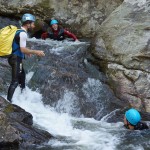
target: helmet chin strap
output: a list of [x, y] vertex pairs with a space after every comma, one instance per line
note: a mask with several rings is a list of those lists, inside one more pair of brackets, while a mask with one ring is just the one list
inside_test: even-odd
[[127, 129], [134, 129], [134, 127], [131, 123], [127, 121], [127, 123], [128, 124], [124, 125]]
[[129, 129], [129, 126], [130, 124], [127, 120], [127, 124], [123, 125], [128, 129]]
[[125, 128], [129, 129], [129, 126], [128, 125], [124, 125]]

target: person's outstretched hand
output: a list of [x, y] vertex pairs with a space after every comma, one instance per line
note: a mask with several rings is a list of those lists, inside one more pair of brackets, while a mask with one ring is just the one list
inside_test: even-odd
[[36, 55], [38, 56], [42, 56], [40, 57], [44, 56], [45, 56], [45, 55], [44, 51], [38, 50], [36, 50]]
[[75, 41], [76, 42], [80, 42], [77, 38]]

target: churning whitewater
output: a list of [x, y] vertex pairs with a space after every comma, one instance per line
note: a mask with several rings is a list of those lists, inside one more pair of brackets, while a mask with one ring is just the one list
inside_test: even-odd
[[[104, 149], [111, 150], [115, 150], [117, 145], [119, 143], [118, 128], [120, 128], [119, 130], [122, 130], [121, 126], [124, 124], [120, 123], [110, 123], [112, 124], [105, 122], [108, 120], [101, 119], [104, 121], [97, 121], [91, 118], [86, 118], [82, 117], [80, 118], [76, 118], [71, 116], [67, 113], [60, 113], [56, 112], [55, 108], [50, 106], [44, 105], [42, 101], [42, 95], [37, 91], [33, 91], [27, 87], [26, 88], [22, 94], [20, 88], [18, 87], [15, 92], [13, 99], [13, 103], [21, 107], [32, 114], [33, 116], [34, 125], [47, 131], [57, 138], [47, 143], [53, 147], [60, 147], [64, 146], [68, 147], [68, 146], [73, 148], [71, 149], [76, 149], [79, 147], [83, 147], [83, 149], [90, 150], [106, 150]], [[68, 109], [69, 112], [70, 111], [73, 101], [73, 96], [75, 97], [71, 91], [70, 93], [68, 89], [64, 95], [64, 96], [62, 100], [64, 101], [64, 106], [60, 106]], [[27, 81], [32, 78], [33, 72], [30, 72], [27, 76]], [[63, 136], [63, 140], [59, 140], [60, 136], [62, 138]], [[59, 102], [58, 105], [60, 105]], [[68, 142], [69, 139], [69, 144]]]

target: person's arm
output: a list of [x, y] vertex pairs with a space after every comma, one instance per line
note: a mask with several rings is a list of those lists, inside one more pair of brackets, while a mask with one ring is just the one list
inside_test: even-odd
[[33, 54], [37, 55], [38, 56], [45, 56], [44, 51], [38, 50], [32, 50], [25, 47], [20, 47], [21, 52], [23, 52], [23, 53], [28, 55]]
[[21, 52], [28, 55], [33, 54], [40, 56], [45, 56], [44, 52], [40, 50], [33, 50], [26, 48], [27, 34], [26, 32], [21, 32], [20, 35], [20, 48]]
[[69, 37], [74, 39], [74, 41], [79, 41], [76, 36], [72, 33], [64, 29], [64, 34], [68, 36]]

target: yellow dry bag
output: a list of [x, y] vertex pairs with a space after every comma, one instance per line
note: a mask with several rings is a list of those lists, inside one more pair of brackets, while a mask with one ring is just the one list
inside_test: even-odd
[[0, 32], [0, 56], [5, 57], [5, 56], [9, 56], [12, 52], [12, 45], [15, 34], [17, 30], [18, 30], [16, 26], [10, 25], [8, 26], [7, 26], [1, 29]]

